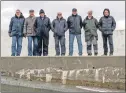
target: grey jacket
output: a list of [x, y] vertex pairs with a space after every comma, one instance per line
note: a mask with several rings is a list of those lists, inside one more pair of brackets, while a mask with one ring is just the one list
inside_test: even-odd
[[24, 25], [24, 29], [23, 33], [27, 35], [28, 36], [35, 36], [36, 34], [34, 27], [34, 25], [36, 17], [30, 17], [30, 16], [26, 18], [25, 21]]
[[43, 21], [41, 17], [37, 17], [35, 21], [34, 28], [35, 26], [36, 34], [37, 36], [41, 36], [41, 34], [43, 34], [47, 36], [48, 38], [49, 36], [49, 32], [51, 28], [51, 23], [49, 18], [47, 16], [46, 18], [46, 14], [43, 19]]
[[18, 36], [16, 35], [21, 36], [23, 36], [23, 28], [25, 19], [23, 15], [21, 13], [21, 16], [19, 18], [15, 15], [16, 16], [12, 17], [9, 25], [9, 29], [8, 33], [10, 33], [12, 37], [13, 36]]
[[84, 20], [83, 22], [83, 26], [85, 33], [85, 41], [89, 41], [93, 35], [94, 36], [95, 36], [98, 41], [98, 36], [97, 31], [98, 27], [98, 23], [97, 19], [95, 19], [92, 15], [92, 18], [90, 19], [88, 19], [88, 15]]
[[70, 34], [81, 34], [82, 23], [82, 19], [80, 15], [73, 15], [69, 16], [67, 20], [68, 26], [68, 27]]
[[59, 19], [57, 18], [53, 20], [51, 26], [52, 31], [54, 32], [54, 36], [64, 36], [66, 31], [67, 31], [67, 27], [68, 28], [66, 20], [63, 18]]
[[102, 33], [103, 34], [113, 34], [113, 30], [114, 31], [116, 27], [116, 23], [114, 18], [111, 16], [109, 16], [107, 17], [104, 16], [100, 18], [99, 23], [99, 29]]

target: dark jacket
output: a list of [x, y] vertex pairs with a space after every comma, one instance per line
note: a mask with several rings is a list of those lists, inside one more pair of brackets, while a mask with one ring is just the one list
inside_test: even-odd
[[43, 34], [47, 36], [49, 36], [49, 32], [51, 28], [51, 23], [49, 18], [45, 16], [44, 15], [43, 21], [41, 17], [37, 17], [35, 21], [34, 26], [36, 33], [37, 36], [39, 36]]
[[14, 17], [12, 17], [10, 22], [9, 29], [8, 33], [11, 33], [11, 36], [17, 36], [15, 35], [22, 36], [23, 36], [23, 28], [25, 19], [23, 15], [22, 14], [21, 12], [21, 16], [18, 18], [16, 15], [16, 13]]
[[77, 15], [72, 15], [70, 16], [69, 16], [67, 20], [68, 26], [68, 27], [70, 34], [81, 34], [82, 23], [82, 19], [81, 16]]
[[52, 23], [51, 27], [53, 32], [54, 32], [54, 37], [55, 35], [60, 36], [64, 36], [66, 31], [67, 31], [67, 27], [68, 28], [66, 20], [63, 18], [59, 19], [57, 18], [53, 20]]
[[[110, 34], [113, 34], [113, 30], [114, 31], [116, 27], [116, 23], [114, 18], [111, 16], [110, 17], [110, 13], [109, 16], [105, 16], [105, 14], [104, 16], [100, 18], [99, 23], [99, 29], [102, 33], [103, 34], [108, 34], [106, 35]], [[109, 13], [111, 12], [107, 9]], [[102, 13], [104, 14], [104, 12]], [[105, 10], [104, 9], [104, 11], [105, 11]]]
[[92, 18], [90, 19], [88, 19], [88, 15], [84, 20], [83, 22], [83, 26], [85, 33], [85, 41], [91, 40], [89, 39], [93, 36], [95, 36], [98, 41], [97, 27], [98, 29], [98, 23], [97, 19], [95, 19], [92, 15]]
[[30, 16], [26, 18], [24, 24], [24, 29], [23, 33], [27, 35], [28, 36], [35, 36], [36, 34], [34, 27], [34, 24], [36, 17], [30, 17]]

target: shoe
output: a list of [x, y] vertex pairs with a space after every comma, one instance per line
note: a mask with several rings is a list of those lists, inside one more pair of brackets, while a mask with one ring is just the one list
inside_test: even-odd
[[97, 54], [99, 53], [94, 53], [95, 56], [99, 55]]
[[107, 56], [107, 54], [103, 54], [102, 56]]
[[54, 55], [57, 56], [61, 56], [59, 55]]
[[113, 53], [110, 53], [109, 56], [113, 56]]
[[88, 56], [92, 56], [92, 53], [88, 53]]
[[65, 54], [61, 54], [61, 56], [65, 56]]

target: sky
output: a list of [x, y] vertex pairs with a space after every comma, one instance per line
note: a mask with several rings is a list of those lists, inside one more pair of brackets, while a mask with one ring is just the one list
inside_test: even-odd
[[[29, 11], [30, 9], [34, 9], [35, 11], [35, 16], [39, 16], [39, 13], [40, 9], [44, 9], [45, 13], [50, 19], [51, 21], [56, 18], [57, 12], [62, 12], [64, 18], [67, 19], [69, 15], [70, 16], [72, 12], [72, 8], [77, 8], [79, 16], [81, 14], [83, 21], [86, 16], [87, 16], [87, 12], [90, 10], [93, 10], [93, 15], [99, 22], [100, 17], [104, 16], [103, 15], [103, 11], [105, 8], [109, 8], [111, 13], [110, 15], [114, 17], [116, 21], [117, 25], [116, 30], [124, 30], [125, 28], [125, 1], [1, 1], [1, 44], [1, 51], [2, 51], [1, 55], [4, 56], [9, 56], [11, 52], [11, 39], [8, 35], [9, 24], [11, 17], [13, 17], [15, 13], [16, 9], [20, 9], [21, 11], [25, 17], [25, 18], [29, 16]], [[117, 55], [124, 55], [125, 53], [123, 52], [125, 48], [125, 32], [114, 32], [117, 33], [113, 36], [116, 40], [115, 44], [118, 45], [114, 48], [116, 48], [116, 51]], [[51, 38], [53, 38], [53, 34], [50, 30], [50, 41], [49, 45], [50, 49], [49, 52], [53, 54], [50, 55], [55, 55], [54, 39]], [[23, 39], [23, 48], [22, 55], [27, 55], [27, 39]], [[98, 42], [100, 43], [99, 46], [101, 54], [102, 54], [102, 39], [100, 31], [99, 34], [99, 38], [100, 38]], [[86, 45], [83, 38], [84, 37], [84, 33], [82, 28], [82, 40], [84, 47], [84, 51], [86, 54]], [[68, 31], [66, 33], [66, 41], [67, 50], [67, 55], [68, 53], [68, 44], [69, 40]], [[75, 41], [75, 45], [77, 48], [77, 44]], [[76, 47], [75, 51], [79, 51], [77, 49]], [[118, 34], [118, 39], [117, 37]], [[7, 41], [6, 43], [4, 42]], [[119, 44], [120, 42], [120, 46]], [[119, 49], [121, 50], [118, 50]], [[120, 51], [122, 52], [119, 52]]]
[[1, 21], [2, 29], [8, 29], [7, 27], [5, 28], [4, 26], [9, 24], [10, 19], [13, 15], [14, 17], [15, 11], [16, 9], [20, 9], [23, 13], [25, 17], [28, 17], [30, 8], [31, 9], [34, 9], [35, 11], [36, 16], [39, 16], [39, 11], [40, 9], [44, 9], [47, 16], [52, 20], [56, 17], [57, 12], [62, 12], [64, 17], [64, 18], [68, 19], [66, 18], [71, 15], [71, 12], [72, 8], [77, 8], [78, 10], [78, 14], [82, 16], [83, 20], [87, 15], [87, 11], [89, 10], [93, 10], [93, 13], [94, 17], [98, 19], [98, 21], [100, 17], [103, 16], [103, 12], [104, 8], [109, 8], [112, 16], [114, 16], [115, 19], [117, 23], [117, 28], [115, 29], [124, 29], [125, 27], [125, 1], [2, 1], [1, 4]]

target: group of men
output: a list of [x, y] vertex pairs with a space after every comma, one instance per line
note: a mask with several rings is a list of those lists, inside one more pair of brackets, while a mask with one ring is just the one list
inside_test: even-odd
[[[69, 56], [72, 56], [73, 54], [74, 38], [76, 37], [78, 45], [78, 51], [79, 51], [78, 55], [81, 56], [83, 55], [83, 47], [81, 39], [81, 30], [83, 26], [85, 33], [85, 41], [87, 44], [87, 53], [90, 57], [92, 54], [92, 46], [93, 44], [94, 54], [94, 55], [98, 56], [98, 46], [97, 42], [98, 38], [97, 30], [99, 29], [101, 31], [103, 40], [103, 44], [104, 54], [102, 55], [107, 55], [108, 53], [108, 48], [107, 41], [109, 41], [110, 51], [109, 55], [113, 55], [114, 50], [113, 47], [113, 40], [112, 35], [113, 37], [113, 31], [114, 31], [116, 27], [116, 23], [113, 17], [109, 15], [111, 14], [110, 13], [109, 9], [104, 9], [103, 14], [98, 23], [97, 19], [92, 16], [93, 11], [88, 11], [88, 15], [82, 22], [82, 19], [80, 15], [78, 15], [77, 10], [78, 9], [74, 8], [72, 10], [72, 15], [68, 17], [68, 20], [64, 19], [62, 13], [60, 12], [57, 13], [56, 19], [55, 19], [51, 22], [50, 20], [45, 14], [44, 10], [42, 8], [39, 12], [40, 17], [35, 17], [34, 12], [34, 10], [29, 10], [29, 17], [26, 18], [26, 20], [20, 10], [16, 10], [16, 13], [14, 17], [12, 17], [10, 22], [9, 29], [9, 36], [12, 37], [12, 52], [11, 56], [20, 56], [22, 48], [22, 41], [23, 37], [27, 37], [28, 39], [28, 56], [39, 56], [43, 55], [44, 56], [48, 56], [49, 35], [49, 31], [52, 30], [54, 34], [56, 56], [65, 56], [66, 52], [65, 39], [65, 33], [68, 29], [69, 31]], [[33, 48], [32, 46], [33, 44]]]

